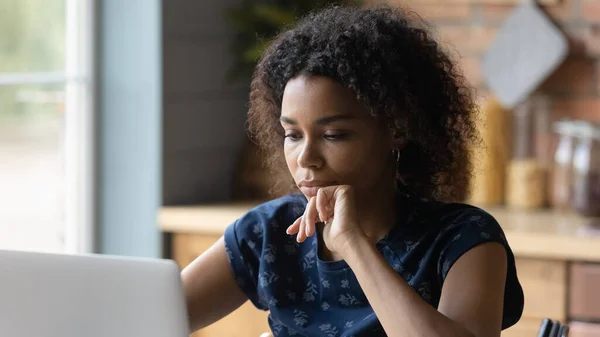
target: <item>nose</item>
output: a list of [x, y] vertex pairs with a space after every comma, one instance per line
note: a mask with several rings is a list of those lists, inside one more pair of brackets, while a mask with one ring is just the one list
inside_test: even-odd
[[297, 158], [297, 163], [299, 167], [304, 168], [318, 169], [322, 167], [324, 163], [324, 158], [320, 152], [318, 144], [312, 141], [306, 140], [301, 148], [299, 156]]

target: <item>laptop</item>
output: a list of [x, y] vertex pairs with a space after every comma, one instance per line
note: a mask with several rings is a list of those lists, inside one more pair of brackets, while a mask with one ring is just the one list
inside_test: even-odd
[[67, 255], [31, 252], [0, 250], [0, 336], [23, 337], [134, 337], [189, 337], [189, 330], [184, 296], [179, 267], [172, 260], [95, 255]]

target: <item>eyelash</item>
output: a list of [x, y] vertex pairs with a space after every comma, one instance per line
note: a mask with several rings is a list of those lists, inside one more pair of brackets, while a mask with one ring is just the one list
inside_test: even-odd
[[345, 139], [348, 135], [347, 133], [338, 133], [336, 134], [326, 135], [323, 137], [329, 140], [341, 140]]
[[[338, 133], [334, 134], [324, 135], [324, 138], [331, 141], [343, 140], [343, 139], [347, 138], [348, 134], [346, 133]], [[284, 138], [288, 138], [293, 141], [300, 139], [302, 137], [298, 137], [296, 134], [292, 133], [290, 134], [286, 134]]]

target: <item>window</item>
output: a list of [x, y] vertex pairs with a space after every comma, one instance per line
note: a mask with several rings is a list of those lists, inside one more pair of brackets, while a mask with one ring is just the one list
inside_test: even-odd
[[90, 252], [92, 241], [93, 150], [92, 105], [93, 79], [92, 64], [93, 0], [1, 0], [0, 5], [0, 249], [30, 250], [52, 252]]

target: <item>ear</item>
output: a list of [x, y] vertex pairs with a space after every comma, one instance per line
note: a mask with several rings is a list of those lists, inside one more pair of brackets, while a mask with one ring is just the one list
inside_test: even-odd
[[391, 149], [401, 149], [405, 146], [406, 142], [405, 141], [405, 137], [398, 132], [399, 131], [391, 126], [388, 126], [389, 130], [388, 132], [389, 142]]
[[406, 142], [405, 143], [405, 138], [398, 136], [394, 136], [396, 137], [392, 137], [391, 142], [391, 148], [393, 149], [397, 149], [401, 150], [405, 146]]

